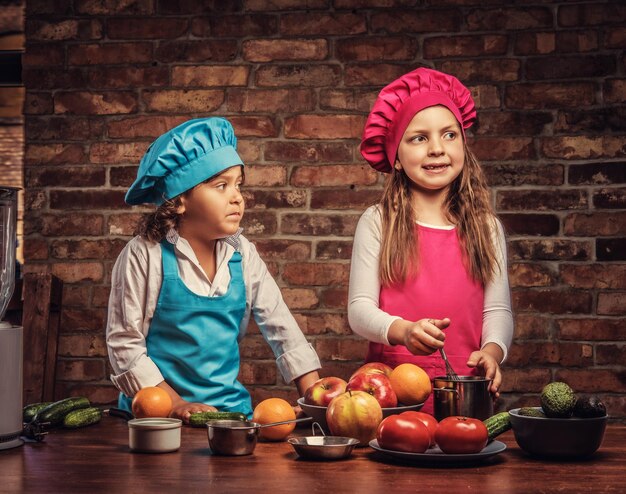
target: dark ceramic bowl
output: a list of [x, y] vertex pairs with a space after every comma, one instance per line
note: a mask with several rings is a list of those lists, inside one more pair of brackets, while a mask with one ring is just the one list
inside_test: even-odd
[[550, 418], [523, 416], [518, 414], [519, 408], [509, 410], [511, 423], [516, 441], [522, 450], [530, 455], [545, 458], [587, 458], [597, 451], [601, 444], [603, 439], [608, 416], [591, 418]]

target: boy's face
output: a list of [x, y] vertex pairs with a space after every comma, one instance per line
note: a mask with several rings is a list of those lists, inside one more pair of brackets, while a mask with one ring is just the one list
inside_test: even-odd
[[238, 165], [227, 169], [218, 175], [196, 186], [181, 197], [182, 205], [179, 211], [182, 215], [179, 227], [180, 232], [185, 238], [192, 237], [207, 240], [211, 240], [223, 238], [233, 234], [238, 230], [244, 211], [244, 202], [240, 188], [243, 182], [242, 167]]

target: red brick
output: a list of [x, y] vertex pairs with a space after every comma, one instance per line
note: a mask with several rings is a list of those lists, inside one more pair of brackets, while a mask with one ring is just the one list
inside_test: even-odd
[[294, 162], [298, 163], [305, 162], [317, 163], [321, 164], [326, 163], [333, 163], [352, 162], [354, 148], [353, 144], [328, 142], [293, 142], [271, 141], [264, 144], [265, 153], [265, 159], [270, 161], [289, 162]]
[[161, 115], [157, 116], [150, 116], [140, 115], [142, 116], [124, 117], [113, 120], [108, 120], [106, 124], [107, 128], [107, 136], [110, 138], [121, 138], [125, 139], [134, 138], [155, 138], [163, 134], [178, 125], [188, 120], [188, 117], [184, 116]]
[[263, 165], [265, 166], [256, 166], [246, 167], [245, 172], [245, 187], [269, 187], [285, 185], [287, 181], [287, 172], [285, 167], [279, 166]]
[[270, 113], [309, 111], [315, 109], [315, 95], [311, 89], [273, 89], [269, 90], [257, 89], [246, 89], [230, 88], [227, 90], [226, 103], [227, 111], [238, 112], [272, 112]]
[[295, 404], [299, 396], [295, 387], [291, 386], [286, 388], [277, 386], [264, 386], [248, 385], [248, 389], [251, 393], [253, 408], [262, 401], [268, 398], [282, 398], [290, 403]]
[[91, 282], [101, 282], [104, 277], [103, 263], [95, 262], [82, 263], [55, 263], [50, 265], [52, 273], [66, 283]]
[[576, 342], [574, 343], [568, 342], [568, 343], [559, 343], [559, 365], [562, 367], [591, 367], [594, 365], [593, 350], [593, 346], [586, 343], [580, 343]]
[[118, 400], [119, 392], [112, 384], [107, 384], [97, 383], [91, 384], [83, 383], [57, 382], [55, 388], [55, 399], [61, 399], [70, 396], [85, 396], [94, 405], [106, 405], [104, 404], [116, 405]]
[[598, 34], [596, 31], [572, 31], [568, 32], [552, 32], [530, 33], [520, 33], [515, 40], [514, 52], [519, 55], [536, 55], [554, 53], [579, 53], [597, 51], [599, 47]]
[[481, 111], [478, 120], [477, 125], [472, 129], [475, 135], [498, 136], [506, 135], [519, 136], [535, 136], [543, 133], [545, 128], [552, 123], [552, 116], [548, 113], [535, 113], [506, 111], [506, 112], [501, 111], [491, 112]]
[[102, 23], [97, 20], [83, 20], [71, 19], [61, 20], [57, 22], [50, 22], [29, 18], [26, 23], [26, 34], [29, 40], [46, 41], [71, 40], [83, 40], [100, 39], [102, 36]]
[[363, 61], [379, 61], [402, 60], [413, 60], [418, 50], [418, 45], [416, 40], [412, 38], [392, 36], [369, 36], [364, 38], [353, 37], [337, 40], [335, 46], [335, 55], [338, 60], [346, 62]]
[[508, 108], [523, 109], [541, 109], [571, 107], [582, 107], [592, 105], [595, 101], [595, 88], [593, 84], [584, 82], [576, 83], [559, 82], [554, 84], [550, 83], [541, 83], [509, 85], [505, 90], [505, 103]]
[[514, 342], [510, 348], [507, 358], [507, 366], [526, 368], [530, 366], [553, 364], [559, 363], [559, 347], [556, 343], [542, 341], [538, 342], [530, 341]]
[[274, 361], [268, 362], [254, 362], [242, 361], [238, 378], [242, 384], [266, 384], [268, 385], [276, 383], [277, 375], [277, 369]]
[[315, 349], [320, 359], [327, 361], [352, 361], [361, 359], [367, 353], [368, 341], [361, 338], [354, 338], [350, 339], [344, 338], [340, 339], [334, 338], [320, 338], [316, 340]]
[[161, 90], [157, 91], [143, 91], [142, 98], [148, 111], [179, 113], [190, 112], [202, 112], [203, 114], [214, 111], [220, 107], [224, 100], [224, 94], [223, 90]]
[[626, 108], [612, 107], [605, 107], [591, 110], [585, 109], [581, 111], [575, 109], [571, 110], [559, 111], [553, 126], [555, 133], [562, 134], [562, 133], [573, 134], [581, 133], [592, 134], [600, 134], [608, 132], [620, 132], [626, 129]]
[[378, 86], [382, 87], [413, 69], [414, 67], [406, 65], [401, 65], [382, 63], [378, 64], [351, 64], [346, 67], [344, 73], [344, 81], [346, 86]]
[[41, 144], [27, 144], [25, 149], [24, 160], [25, 167], [36, 165], [68, 165], [85, 163], [87, 159], [83, 146], [78, 144], [49, 143], [45, 145]]
[[61, 214], [43, 214], [41, 217], [41, 227], [40, 234], [47, 236], [98, 236], [103, 234], [103, 225], [104, 219], [102, 215], [98, 214], [74, 214], [69, 215]]
[[95, 115], [110, 114], [120, 114], [133, 113], [137, 111], [137, 102], [135, 94], [131, 92], [97, 92], [99, 93], [78, 91], [76, 92], [60, 92], [55, 94], [54, 99], [54, 113], [61, 114]]
[[288, 10], [302, 10], [305, 6], [307, 10], [314, 9], [326, 9], [329, 5], [329, 0], [306, 0], [305, 4], [304, 6], [301, 0], [245, 0], [245, 5], [244, 9], [247, 11]]
[[318, 241], [316, 245], [315, 255], [315, 259], [322, 260], [328, 260], [351, 259], [353, 245], [351, 241]]
[[100, 119], [95, 120], [87, 117], [75, 117], [70, 120], [64, 117], [41, 117], [31, 116], [25, 122], [25, 135], [29, 141], [55, 141], [59, 140], [68, 141], [83, 141], [95, 136], [104, 134], [104, 122]]
[[296, 35], [310, 35], [315, 36], [338, 35], [353, 35], [367, 32], [366, 19], [364, 14], [338, 13], [310, 13], [303, 14], [282, 14], [279, 21], [279, 27], [280, 33], [287, 36]]
[[65, 62], [65, 49], [61, 44], [41, 43], [29, 43], [28, 49], [25, 52], [22, 57], [22, 61], [23, 67], [27, 68], [31, 67], [50, 66], [57, 67]]
[[441, 63], [440, 70], [446, 73], [450, 73], [465, 83], [480, 81], [496, 82], [503, 82], [518, 81], [520, 78], [521, 64], [519, 60], [508, 58], [506, 59], [493, 59], [445, 61]]
[[25, 68], [22, 72], [22, 83], [31, 90], [46, 89], [52, 90], [57, 89], [68, 89], [77, 88], [82, 89], [87, 86], [86, 77], [83, 71], [79, 69], [62, 67]]
[[[568, 182], [572, 184], [581, 185], [608, 185], [618, 183], [626, 183], [626, 163], [591, 163], [579, 165], [569, 165]], [[613, 189], [604, 189], [608, 191]]]
[[593, 197], [592, 202], [596, 208], [626, 209], [626, 188], [605, 188], [607, 189], [602, 189], [593, 193]]
[[557, 215], [549, 214], [527, 214], [505, 213], [499, 213], [498, 215], [503, 224], [508, 235], [522, 235], [545, 236], [558, 235], [560, 228], [560, 222]]
[[249, 359], [274, 359], [275, 357], [270, 347], [263, 337], [259, 335], [248, 335], [239, 343], [240, 355], [242, 359], [248, 358]]
[[363, 210], [379, 201], [383, 192], [379, 189], [373, 189], [369, 188], [363, 189], [358, 189], [352, 186], [345, 190], [314, 190], [311, 194], [311, 209], [316, 210], [353, 210], [351, 209]]
[[345, 310], [348, 304], [348, 287], [340, 287], [338, 288], [329, 288], [323, 290], [321, 296], [322, 306], [326, 308], [341, 310]]
[[510, 160], [517, 159], [528, 160], [535, 157], [535, 153], [533, 141], [532, 137], [512, 137], [500, 138], [484, 137], [476, 137], [470, 142], [470, 146], [475, 155], [481, 160]]
[[108, 308], [110, 294], [111, 290], [109, 286], [97, 286], [93, 288], [93, 293], [91, 305], [94, 308]]
[[302, 314], [294, 313], [294, 316], [304, 334], [309, 335], [319, 335], [323, 334], [342, 335], [349, 335], [353, 334], [348, 324], [346, 313], [332, 313], [325, 312], [319, 313]]
[[496, 207], [500, 210], [519, 210], [550, 211], [584, 209], [588, 209], [588, 199], [586, 190], [572, 189], [558, 191], [538, 190], [530, 190], [511, 190], [499, 191], [496, 196]]
[[327, 58], [328, 54], [328, 41], [322, 39], [300, 40], [289, 40], [274, 39], [270, 40], [244, 40], [242, 47], [244, 60], [254, 62], [269, 62], [279, 60], [323, 60]]
[[592, 213], [588, 214], [580, 213], [569, 214], [565, 217], [563, 233], [569, 236], [614, 236], [626, 231], [626, 211], [617, 213]]
[[549, 267], [541, 264], [535, 263], [530, 264], [524, 263], [515, 263], [510, 266], [509, 271], [509, 280], [511, 287], [555, 286], [556, 277]]
[[74, 334], [72, 335], [66, 334], [59, 335], [58, 355], [64, 357], [108, 357], [106, 344], [104, 334]]
[[596, 239], [596, 259], [599, 261], [622, 261], [626, 260], [626, 237], [622, 237], [620, 238]]
[[244, 194], [246, 209], [258, 209], [301, 208], [306, 206], [307, 192], [303, 190], [289, 190], [285, 191], [275, 190], [260, 190], [248, 191], [244, 189]]
[[277, 228], [277, 221], [275, 212], [261, 211], [248, 211], [244, 216], [241, 225], [244, 229], [247, 235], [257, 238], [262, 235], [272, 235], [276, 234]]
[[622, 27], [608, 28], [604, 25], [603, 31], [604, 47], [609, 48], [622, 48], [626, 43], [626, 28]]
[[157, 13], [170, 15], [193, 14], [200, 14], [208, 12], [215, 12], [216, 16], [223, 13], [239, 12], [243, 9], [241, 2], [225, 2], [221, 0], [178, 0], [175, 2], [158, 2], [157, 9]]
[[378, 91], [374, 91], [357, 89], [322, 89], [320, 92], [320, 108], [324, 110], [352, 110], [362, 112], [369, 112], [378, 95]]
[[276, 137], [278, 134], [278, 129], [274, 122], [271, 118], [260, 116], [233, 116], [228, 118], [233, 126], [235, 133], [238, 137]]
[[299, 187], [325, 187], [349, 185], [371, 185], [376, 183], [378, 179], [378, 174], [368, 165], [329, 165], [325, 166], [312, 166], [296, 167], [292, 173], [290, 182], [292, 186]]
[[126, 240], [116, 239], [109, 240], [59, 240], [51, 242], [51, 254], [53, 258], [78, 260], [83, 259], [98, 259], [102, 260], [109, 259], [115, 259], [126, 244]]
[[626, 265], [620, 264], [561, 264], [559, 267], [562, 281], [572, 287], [580, 288], [615, 289], [626, 289]]
[[[203, 17], [197, 17], [192, 20], [192, 32], [194, 36], [203, 37], [228, 37], [237, 38], [241, 37], [241, 33], [246, 33], [247, 36], [261, 37], [272, 36], [278, 34], [278, 16], [274, 15], [255, 14], [253, 15], [230, 15]], [[220, 7], [226, 4], [221, 2]]]
[[573, 5], [565, 5], [559, 6], [557, 19], [559, 26], [575, 27], [582, 26], [593, 26], [611, 24], [623, 24], [626, 20], [626, 7], [618, 2], [612, 3], [606, 4], [600, 4], [592, 3]]
[[66, 308], [71, 307], [85, 307], [89, 305], [90, 301], [90, 288], [83, 285], [66, 284], [63, 286], [62, 301], [62, 306]]
[[119, 2], [96, 0], [75, 0], [75, 5], [76, 13], [80, 14], [95, 15], [104, 15], [111, 16], [117, 14], [127, 15], [148, 14], [154, 13], [153, 1], [149, 0], [127, 0], [123, 2]]
[[583, 77], [603, 77], [615, 73], [616, 66], [614, 57], [609, 55], [603, 56], [596, 54], [592, 55], [575, 57], [573, 56], [565, 57], [559, 56], [531, 58], [526, 61], [526, 75], [528, 80], [561, 79], [565, 79]]
[[515, 311], [535, 312], [539, 312], [555, 314], [567, 314], [571, 313], [582, 314], [587, 314], [591, 313], [592, 303], [592, 297], [590, 293], [570, 290], [550, 289], [545, 289], [533, 289], [517, 290], [512, 292], [512, 305]]
[[558, 369], [555, 375], [555, 381], [562, 381], [567, 383], [579, 393], [596, 393], [600, 392], [623, 393], [626, 391], [626, 373], [622, 370], [584, 369]]
[[308, 242], [289, 240], [274, 240], [263, 240], [255, 241], [256, 247], [261, 256], [265, 261], [278, 259], [282, 260], [297, 261], [308, 260], [311, 256], [311, 244]]
[[550, 369], [541, 368], [533, 368], [529, 369], [505, 369], [501, 391], [506, 393], [511, 392], [540, 392], [547, 383], [551, 381]]
[[71, 360], [65, 359], [57, 359], [56, 376], [57, 380], [66, 381], [91, 381], [106, 379], [104, 362], [102, 360], [90, 359], [75, 359]]
[[104, 186], [106, 177], [104, 168], [64, 167], [56, 167], [54, 168], [29, 168], [25, 170], [25, 183], [32, 187], [52, 187], [56, 186], [71, 187], [84, 187]]
[[43, 239], [32, 238], [25, 239], [23, 250], [25, 259], [30, 260], [47, 260], [49, 257], [49, 247], [47, 241]]
[[89, 160], [93, 163], [111, 163], [116, 164], [139, 163], [150, 143], [148, 142], [127, 142], [123, 143], [109, 142], [96, 142], [91, 145], [89, 156]]
[[24, 192], [24, 210], [31, 211], [35, 211], [43, 209], [47, 204], [47, 198], [45, 194], [42, 190], [32, 189], [26, 189]]
[[78, 190], [74, 191], [54, 190], [50, 190], [50, 209], [84, 210], [97, 209], [111, 209], [126, 208], [127, 206], [124, 202], [125, 191], [101, 190]]
[[594, 138], [582, 136], [569, 137], [546, 137], [541, 140], [541, 150], [544, 156], [549, 158], [568, 159], [618, 158], [626, 156], [626, 144], [623, 138], [618, 136], [607, 136]]
[[622, 345], [608, 344], [606, 345], [602, 344], [596, 346], [596, 363], [599, 365], [613, 365], [625, 362], [626, 360], [626, 346]]
[[261, 154], [262, 150], [261, 141], [257, 139], [238, 139], [237, 144], [237, 149], [238, 153], [244, 162], [248, 165], [255, 164], [261, 161]]
[[133, 165], [134, 166], [128, 166], [114, 167], [110, 168], [109, 177], [110, 185], [114, 187], [120, 187], [118, 186], [129, 187], [133, 183], [136, 177], [137, 173], [137, 167]]
[[281, 223], [281, 232], [285, 234], [321, 236], [329, 235], [348, 236], [353, 236], [358, 220], [358, 216], [354, 215], [341, 215], [319, 214], [314, 215], [303, 213], [293, 213], [283, 215]]
[[546, 239], [542, 240], [518, 240], [509, 242], [509, 255], [512, 260], [534, 260], [532, 261], [545, 260], [563, 261], [572, 260], [589, 260], [591, 257], [591, 243], [583, 241], [576, 241], [556, 239]]
[[491, 164], [483, 166], [488, 182], [492, 186], [508, 186], [531, 185], [550, 185], [555, 186], [564, 184], [564, 166], [550, 163], [549, 165], [499, 164]]
[[[114, 42], [116, 43], [89, 44], [71, 45], [67, 47], [67, 56], [69, 65], [92, 65], [117, 64], [148, 63], [152, 61], [152, 45], [149, 43], [134, 43]], [[123, 53], [123, 58], [119, 55]]]
[[87, 85], [94, 88], [126, 88], [149, 87], [159, 87], [165, 85], [169, 82], [169, 70], [165, 67], [97, 67], [88, 69], [88, 81]]
[[284, 266], [282, 273], [282, 279], [290, 285], [311, 285], [315, 286], [319, 285], [323, 286], [330, 285], [347, 285], [349, 277], [349, 264], [325, 263], [289, 263]]
[[616, 316], [621, 315], [626, 315], [626, 292], [601, 292], [598, 294], [597, 311], [598, 315], [612, 315]]
[[[502, 104], [500, 91], [498, 87], [494, 85], [485, 84], [481, 85], [475, 85], [468, 88], [470, 91], [477, 107], [481, 109], [481, 115], [486, 110], [490, 108], [501, 108]], [[477, 127], [475, 127], [472, 132], [476, 132]]]
[[238, 45], [236, 40], [218, 40], [204, 39], [202, 40], [185, 40], [161, 41], [155, 51], [155, 59], [162, 62], [169, 63], [176, 63], [182, 61], [189, 63], [212, 62], [227, 62], [235, 59], [238, 53]]
[[626, 79], [610, 79], [604, 81], [603, 94], [605, 104], [606, 103], [610, 103], [621, 104], [626, 98]]
[[53, 102], [51, 94], [47, 93], [35, 93], [27, 92], [25, 96], [24, 107], [24, 115], [40, 115], [51, 114], [53, 111]]
[[626, 340], [626, 319], [622, 318], [618, 319], [600, 318], [595, 318], [577, 319], [557, 319], [556, 323], [559, 329], [559, 338], [565, 340], [607, 341], [621, 341]]
[[466, 19], [468, 30], [473, 31], [495, 30], [502, 31], [535, 29], [545, 27], [552, 27], [553, 23], [553, 16], [551, 10], [545, 7], [529, 7], [525, 8], [507, 8], [475, 9], [470, 12]]
[[446, 32], [452, 32], [460, 30], [462, 22], [462, 16], [460, 11], [456, 9], [436, 9], [428, 10], [418, 9], [412, 10], [404, 9], [402, 10], [387, 10], [380, 13], [373, 13], [370, 20], [371, 30], [375, 33], [423, 33]]
[[282, 288], [281, 292], [288, 307], [292, 310], [313, 309], [317, 307], [319, 303], [319, 300], [314, 290], [301, 288]]
[[473, 57], [489, 55], [506, 55], [508, 47], [508, 40], [506, 36], [498, 35], [485, 35], [479, 36], [456, 36], [430, 37], [425, 39], [423, 48], [424, 58], [428, 59], [452, 57]]
[[259, 86], [268, 86], [272, 87], [289, 86], [304, 87], [329, 86], [335, 86], [339, 84], [341, 80], [341, 68], [336, 65], [263, 65], [256, 70], [255, 80], [255, 84]]
[[123, 235], [128, 236], [133, 234], [139, 221], [143, 215], [140, 213], [126, 213], [122, 214], [113, 214], [109, 215], [107, 225], [107, 233], [110, 235]]
[[299, 115], [285, 119], [285, 128], [284, 133], [286, 138], [305, 139], [329, 139], [352, 138], [360, 138], [365, 122], [365, 117], [352, 115]]
[[166, 39], [177, 38], [185, 34], [188, 29], [188, 19], [179, 18], [150, 16], [137, 18], [127, 17], [112, 17], [107, 20], [107, 34], [110, 39]]
[[177, 86], [190, 87], [188, 86], [203, 87], [236, 86], [246, 86], [248, 82], [250, 67], [229, 65], [222, 66], [214, 65], [186, 65], [184, 66], [175, 66], [172, 70], [172, 85]]
[[515, 315], [515, 341], [529, 339], [534, 339], [545, 340], [549, 338], [552, 332], [552, 328], [554, 324], [552, 316], [542, 316], [535, 314], [522, 313]]

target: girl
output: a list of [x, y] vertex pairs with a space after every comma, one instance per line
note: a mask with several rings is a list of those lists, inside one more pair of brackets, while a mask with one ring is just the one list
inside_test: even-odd
[[240, 223], [245, 208], [240, 188], [243, 182], [243, 163], [236, 151], [236, 140], [231, 124], [223, 118], [207, 118], [188, 121], [161, 136], [150, 146], [139, 166], [137, 178], [126, 194], [127, 204], [155, 203], [159, 208], [144, 218], [136, 237], [131, 240], [120, 254], [113, 268], [106, 337], [113, 374], [110, 378], [120, 391], [119, 406], [128, 411], [134, 393], [146, 386], [159, 386], [168, 392], [173, 402], [172, 416], [187, 422], [191, 413], [201, 411], [241, 411], [249, 416], [252, 412], [250, 394], [237, 379], [239, 371], [239, 341], [244, 337], [251, 313], [277, 358], [277, 364], [286, 382], [295, 381], [301, 395], [318, 377], [319, 359], [301, 332], [283, 300], [279, 289], [253, 245], [241, 233]]
[[[355, 234], [350, 277], [348, 317], [352, 330], [371, 341], [366, 361], [384, 362], [393, 367], [406, 362], [416, 363], [432, 377], [446, 375], [444, 364], [437, 351], [444, 343], [449, 361], [458, 374], [481, 374], [493, 379], [489, 389], [496, 398], [501, 382], [500, 365], [506, 357], [513, 331], [503, 230], [492, 209], [486, 184], [478, 162], [466, 145], [464, 131], [475, 121], [476, 113], [470, 93], [456, 78], [431, 69], [420, 68], [391, 83], [380, 92], [366, 123], [360, 151], [373, 168], [388, 174], [381, 202], [365, 211], [358, 224]], [[432, 413], [432, 401], [430, 397], [423, 410]]]

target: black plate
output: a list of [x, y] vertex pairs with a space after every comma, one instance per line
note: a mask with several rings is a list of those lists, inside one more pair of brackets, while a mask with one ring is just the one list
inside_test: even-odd
[[443, 453], [439, 447], [435, 447], [429, 448], [425, 453], [414, 453], [390, 450], [386, 449], [380, 447], [376, 439], [369, 441], [369, 446], [375, 450], [389, 456], [416, 463], [460, 463], [480, 461], [500, 453], [506, 449], [506, 445], [499, 441], [495, 440], [490, 443], [479, 453], [467, 454], [449, 454]]

